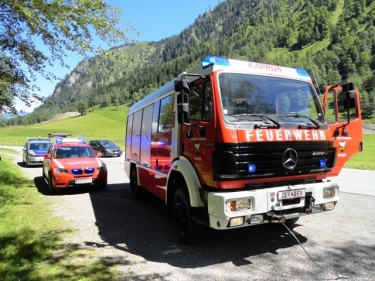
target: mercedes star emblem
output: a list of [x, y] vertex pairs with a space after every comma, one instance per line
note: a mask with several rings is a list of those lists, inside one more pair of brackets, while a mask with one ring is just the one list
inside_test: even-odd
[[284, 167], [288, 169], [293, 170], [297, 164], [298, 160], [298, 155], [297, 151], [292, 148], [287, 148], [289, 149], [286, 149], [282, 157], [282, 162]]

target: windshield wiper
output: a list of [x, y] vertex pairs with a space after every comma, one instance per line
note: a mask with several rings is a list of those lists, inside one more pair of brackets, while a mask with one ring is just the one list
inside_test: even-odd
[[305, 118], [312, 122], [313, 124], [305, 122], [307, 124], [301, 124], [297, 127], [300, 129], [319, 129], [320, 127], [320, 126], [315, 120], [310, 117], [306, 115], [301, 115], [297, 113], [291, 113], [287, 115], [284, 116], [286, 117], [301, 118]]
[[[264, 121], [264, 123], [254, 125], [254, 129], [271, 128], [277, 128], [277, 129], [281, 127], [280, 123], [277, 121], [271, 118], [264, 114], [249, 114], [247, 115], [261, 117]], [[271, 125], [268, 121], [271, 121], [272, 123]]]

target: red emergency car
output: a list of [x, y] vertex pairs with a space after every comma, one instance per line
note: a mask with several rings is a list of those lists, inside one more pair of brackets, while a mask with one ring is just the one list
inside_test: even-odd
[[100, 153], [96, 154], [86, 142], [81, 138], [58, 138], [48, 151], [48, 153], [44, 155], [43, 166], [43, 177], [48, 185], [49, 189], [52, 194], [55, 191], [73, 187], [75, 188], [83, 186], [96, 186], [100, 188], [106, 188], [107, 184], [107, 169], [105, 163], [99, 159]]

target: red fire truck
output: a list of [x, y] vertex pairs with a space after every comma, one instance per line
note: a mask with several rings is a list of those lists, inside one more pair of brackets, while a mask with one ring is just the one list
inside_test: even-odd
[[206, 57], [196, 67], [184, 73], [133, 105], [129, 110], [127, 122], [125, 170], [129, 178], [132, 196], [138, 200], [143, 198], [147, 190], [164, 201], [177, 226], [177, 232], [183, 243], [190, 244], [202, 238], [207, 227], [224, 230], [281, 221], [292, 226], [300, 216], [317, 213], [334, 209], [339, 199], [339, 185], [327, 178], [339, 174], [341, 168], [352, 155], [362, 150], [362, 126], [360, 106], [358, 93], [349, 82], [327, 87], [322, 98], [318, 95], [307, 70], [217, 57]]

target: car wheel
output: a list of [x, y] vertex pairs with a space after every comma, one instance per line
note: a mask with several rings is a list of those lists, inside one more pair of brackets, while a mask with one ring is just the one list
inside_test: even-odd
[[52, 177], [50, 173], [49, 172], [48, 183], [48, 187], [50, 194], [54, 194], [56, 191], [55, 187], [53, 186]]
[[130, 180], [129, 178], [130, 183], [130, 187], [132, 196], [135, 200], [140, 200], [144, 199], [145, 195], [145, 191], [143, 187], [142, 187], [138, 184], [137, 173], [136, 169], [137, 168], [133, 167], [130, 174]]
[[100, 189], [106, 189], [107, 185], [107, 181], [103, 182], [98, 183], [97, 187]]
[[186, 188], [179, 188], [175, 193], [173, 199], [173, 216], [175, 224], [177, 229], [177, 233], [181, 240], [185, 244], [192, 244], [204, 238], [206, 228], [205, 226], [196, 222], [193, 218], [193, 209], [190, 205], [189, 197], [187, 193]]

